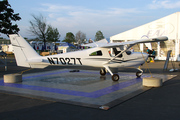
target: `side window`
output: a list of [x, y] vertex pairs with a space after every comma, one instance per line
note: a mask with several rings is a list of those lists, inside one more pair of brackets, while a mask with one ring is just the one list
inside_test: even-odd
[[102, 56], [102, 51], [100, 50], [95, 52], [94, 52], [89, 55], [90, 56]]

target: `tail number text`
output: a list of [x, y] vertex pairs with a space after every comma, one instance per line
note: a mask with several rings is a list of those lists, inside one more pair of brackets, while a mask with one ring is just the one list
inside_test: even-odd
[[50, 58], [49, 57], [47, 58], [50, 64], [57, 64], [70, 65], [75, 65], [79, 64], [82, 65], [81, 58], [61, 58], [63, 57], [59, 58], [56, 57]]

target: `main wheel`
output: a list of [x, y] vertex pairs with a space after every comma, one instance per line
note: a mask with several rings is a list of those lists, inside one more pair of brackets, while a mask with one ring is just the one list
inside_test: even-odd
[[119, 79], [119, 75], [117, 74], [113, 74], [112, 79], [114, 81], [118, 81]]
[[101, 69], [100, 72], [101, 75], [105, 75], [106, 73], [105, 69]]
[[138, 72], [140, 71], [136, 72], [137, 79], [138, 78], [140, 78], [142, 74], [142, 72]]

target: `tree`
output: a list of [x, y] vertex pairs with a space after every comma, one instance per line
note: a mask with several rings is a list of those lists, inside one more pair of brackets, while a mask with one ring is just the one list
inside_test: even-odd
[[16, 25], [15, 23], [13, 26], [12, 21], [18, 21], [22, 18], [19, 16], [19, 13], [14, 14], [14, 10], [10, 8], [12, 7], [11, 6], [8, 2], [8, 0], [2, 0], [4, 1], [0, 1], [0, 32], [7, 35], [8, 36], [10, 34], [15, 34], [19, 32], [20, 30], [18, 27], [17, 23]]
[[53, 42], [57, 41], [60, 37], [60, 35], [57, 28], [53, 28], [52, 26], [47, 24], [46, 19], [43, 15], [40, 14], [39, 16], [36, 16], [32, 14], [32, 17], [35, 18], [31, 21], [29, 21], [31, 25], [29, 29], [30, 32], [35, 35], [38, 39], [43, 40], [44, 44], [44, 46], [46, 45], [46, 41], [50, 41]]
[[95, 41], [98, 41], [104, 39], [106, 37], [104, 37], [102, 32], [101, 31], [97, 31], [95, 37]]
[[47, 36], [47, 32], [48, 26], [46, 22], [46, 20], [40, 13], [40, 16], [36, 16], [32, 14], [32, 17], [35, 19], [31, 21], [29, 21], [31, 25], [29, 31], [40, 39], [43, 40], [44, 44], [45, 47], [45, 45]]
[[50, 25], [49, 24], [47, 31], [47, 41], [54, 42], [58, 41], [58, 40], [60, 37], [60, 35], [57, 28], [54, 28]]
[[80, 44], [87, 42], [85, 41], [86, 37], [86, 34], [80, 31], [79, 30], [76, 34], [76, 38], [75, 36], [76, 40], [76, 42], [78, 42]]
[[75, 42], [75, 37], [73, 33], [72, 32], [68, 32], [67, 34], [66, 32], [66, 36], [64, 40], [63, 41], [63, 42], [67, 42], [70, 43]]

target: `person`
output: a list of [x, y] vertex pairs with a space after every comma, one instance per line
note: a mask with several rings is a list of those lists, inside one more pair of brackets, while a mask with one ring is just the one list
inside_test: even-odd
[[154, 62], [155, 54], [156, 54], [153, 48], [152, 50], [152, 55], [151, 53], [152, 61], [153, 62]]
[[134, 50], [135, 49], [131, 48], [131, 52], [134, 52]]
[[149, 54], [148, 57], [147, 61], [148, 63], [151, 62], [151, 53], [152, 51], [147, 48], [149, 47], [146, 47], [146, 51], [147, 49], [146, 53]]
[[146, 53], [149, 54], [150, 49], [149, 51], [148, 47], [146, 47], [146, 51], [147, 49]]

